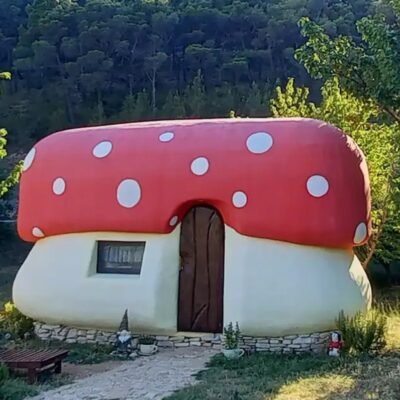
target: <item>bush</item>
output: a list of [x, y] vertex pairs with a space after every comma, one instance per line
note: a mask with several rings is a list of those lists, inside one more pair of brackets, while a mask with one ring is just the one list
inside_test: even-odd
[[156, 341], [156, 340], [153, 336], [145, 335], [140, 335], [139, 338], [138, 343], [142, 345], [153, 345]]
[[386, 344], [385, 338], [387, 330], [387, 319], [385, 315], [377, 310], [371, 310], [366, 312], [358, 312], [352, 317], [346, 316], [343, 311], [342, 311], [336, 321], [337, 328], [341, 331], [344, 342], [344, 352], [351, 354], [365, 354], [382, 351]]
[[34, 328], [33, 320], [29, 318], [24, 315], [17, 309], [13, 303], [10, 302], [5, 305], [4, 311], [0, 313], [0, 332], [12, 334], [11, 335], [15, 338], [23, 339], [25, 334], [27, 333], [31, 334], [33, 332]]
[[29, 385], [20, 379], [10, 379], [0, 384], [0, 400], [23, 400], [27, 397], [33, 396], [38, 394], [38, 390], [35, 386]]
[[232, 322], [230, 322], [224, 329], [224, 343], [225, 349], [231, 349], [231, 350], [239, 348], [239, 344], [241, 332], [240, 331], [239, 325], [236, 321], [236, 324], [234, 328]]
[[7, 367], [5, 365], [1, 364], [0, 365], [0, 386], [7, 380], [9, 379], [9, 371]]

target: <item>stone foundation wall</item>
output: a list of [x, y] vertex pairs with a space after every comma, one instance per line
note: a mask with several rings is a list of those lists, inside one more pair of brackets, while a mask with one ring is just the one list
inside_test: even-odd
[[[318, 353], [326, 351], [327, 345], [329, 338], [330, 332], [324, 332], [305, 335], [292, 335], [280, 337], [256, 337], [242, 336], [240, 347], [249, 352], [294, 353], [302, 353], [309, 352]], [[63, 341], [69, 343], [112, 345], [116, 342], [116, 333], [97, 330], [88, 330], [75, 328], [71, 328], [58, 325], [51, 325], [35, 322], [35, 333], [38, 338], [48, 341], [53, 340]], [[205, 334], [200, 336], [155, 336], [158, 347], [162, 348], [200, 347], [211, 347], [217, 349], [222, 349], [223, 345], [223, 336], [218, 334]], [[134, 339], [138, 339], [138, 335], [133, 335]]]

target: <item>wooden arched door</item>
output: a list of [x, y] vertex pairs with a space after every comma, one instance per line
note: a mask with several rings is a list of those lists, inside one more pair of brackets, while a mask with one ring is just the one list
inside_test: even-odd
[[223, 329], [223, 297], [224, 275], [224, 243], [225, 239], [224, 224], [219, 214], [214, 208], [199, 206], [191, 209], [182, 221], [180, 243], [180, 271], [179, 286], [178, 331], [221, 333]]

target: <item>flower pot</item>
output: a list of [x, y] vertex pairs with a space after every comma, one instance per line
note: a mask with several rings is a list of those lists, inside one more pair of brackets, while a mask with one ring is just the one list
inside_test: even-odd
[[224, 354], [225, 358], [230, 359], [228, 360], [238, 359], [244, 355], [245, 351], [242, 349], [223, 349], [222, 352]]
[[139, 346], [139, 350], [140, 354], [145, 355], [151, 355], [155, 354], [158, 350], [158, 347], [154, 344], [149, 345], [141, 344]]

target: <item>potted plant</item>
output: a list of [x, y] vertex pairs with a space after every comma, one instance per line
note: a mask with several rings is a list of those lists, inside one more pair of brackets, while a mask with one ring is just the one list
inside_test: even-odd
[[139, 353], [142, 355], [150, 355], [154, 354], [158, 351], [158, 347], [155, 345], [156, 341], [154, 337], [152, 336], [145, 335], [141, 335], [138, 342], [139, 344]]
[[237, 322], [234, 328], [231, 321], [224, 329], [224, 348], [222, 351], [224, 355], [227, 359], [237, 359], [243, 356], [244, 350], [239, 348], [240, 332], [239, 325]]

